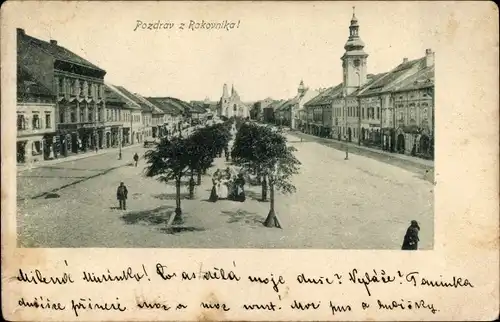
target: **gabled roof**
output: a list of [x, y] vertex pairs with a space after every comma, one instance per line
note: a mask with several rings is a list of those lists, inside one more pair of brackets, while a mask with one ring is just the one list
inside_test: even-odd
[[127, 103], [127, 99], [120, 94], [114, 89], [112, 88], [107, 84], [105, 84], [104, 91], [105, 91], [106, 103], [109, 104], [125, 105]]
[[152, 111], [152, 107], [148, 104], [144, 102], [141, 98], [126, 89], [122, 86], [116, 86], [117, 89], [124, 94], [127, 98], [131, 100], [136, 104], [143, 110], [148, 111]]
[[57, 60], [62, 61], [68, 62], [79, 65], [99, 71], [105, 73], [105, 71], [99, 67], [85, 59], [81, 57], [67, 49], [54, 43], [44, 41], [25, 34], [24, 30], [18, 29], [18, 39], [31, 47], [39, 49], [50, 55]]
[[176, 98], [172, 97], [149, 97], [166, 102], [167, 102], [172, 106], [182, 113], [197, 113], [192, 105], [186, 102]]
[[366, 96], [379, 94], [385, 92], [391, 91], [393, 86], [397, 83], [401, 81], [404, 76], [412, 69], [419, 69], [425, 67], [425, 57], [421, 58], [402, 63], [395, 68], [373, 82], [359, 91], [359, 96]]
[[275, 100], [266, 107], [263, 109], [273, 109], [275, 112], [283, 103], [287, 102], [284, 100]]
[[[126, 104], [128, 108], [133, 109], [140, 110], [141, 106], [133, 100], [123, 91], [124, 89], [123, 87], [117, 86], [107, 83], [105, 85], [105, 90], [111, 91], [115, 93], [118, 97], [117, 100], [122, 99]], [[108, 95], [108, 92], [105, 93]]]
[[172, 115], [178, 115], [182, 113], [183, 111], [178, 108], [173, 104], [171, 100], [165, 98], [153, 97], [146, 97], [145, 99], [147, 100], [162, 110], [164, 113]]
[[430, 66], [420, 70], [416, 73], [410, 76], [394, 86], [393, 91], [396, 92], [406, 91], [434, 87], [434, 77], [435, 73], [434, 66]]
[[380, 79], [381, 79], [389, 73], [380, 73], [375, 75], [371, 74], [367, 75], [367, 81], [362, 87], [357, 89], [352, 93], [348, 96], [359, 96], [357, 95], [363, 96], [359, 93], [363, 93], [364, 90], [369, 88], [369, 87]]
[[18, 100], [22, 100], [22, 98], [28, 95], [32, 95], [48, 97], [56, 97], [52, 90], [46, 87], [41, 83], [35, 79], [33, 75], [29, 72], [27, 68], [18, 64], [17, 69], [17, 96]]
[[332, 104], [333, 100], [341, 96], [343, 88], [343, 83], [341, 83], [337, 85], [329, 88], [324, 91], [306, 103], [305, 102], [304, 107], [309, 107], [314, 106]]

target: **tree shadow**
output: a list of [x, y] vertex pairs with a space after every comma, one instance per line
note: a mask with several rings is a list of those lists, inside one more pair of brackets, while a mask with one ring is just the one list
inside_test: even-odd
[[[177, 193], [166, 193], [164, 194], [160, 194], [152, 195], [154, 198], [162, 200], [175, 200], [177, 195], [175, 194]], [[180, 198], [183, 199], [190, 199], [189, 197], [189, 193], [180, 193]]]
[[268, 200], [264, 201], [262, 199], [262, 195], [259, 191], [259, 193], [253, 191], [247, 190], [245, 190], [245, 195], [246, 197], [252, 199], [250, 200], [255, 200], [261, 202], [268, 202]]
[[222, 211], [223, 216], [224, 215], [229, 216], [227, 223], [236, 223], [243, 222], [250, 225], [255, 226], [259, 225], [260, 227], [264, 222], [265, 218], [253, 212], [249, 212], [245, 210], [239, 209], [235, 211]]
[[127, 213], [120, 217], [127, 224], [133, 224], [144, 223], [148, 225], [155, 225], [166, 224], [173, 213], [174, 207], [170, 206], [161, 206], [156, 208], [148, 210]]
[[159, 230], [164, 233], [173, 235], [176, 234], [186, 232], [196, 232], [203, 231], [207, 230], [205, 228], [188, 226], [178, 225], [180, 226], [173, 225], [173, 226], [166, 228], [160, 228]]

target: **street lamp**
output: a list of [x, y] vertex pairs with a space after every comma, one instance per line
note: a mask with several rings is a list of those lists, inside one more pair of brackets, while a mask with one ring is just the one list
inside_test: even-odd
[[123, 133], [123, 128], [121, 128], [119, 132], [119, 158], [117, 159], [122, 160], [122, 143], [123, 135], [122, 131]]
[[344, 132], [346, 133], [343, 133], [345, 142], [345, 146], [346, 150], [345, 151], [346, 153], [345, 160], [348, 160], [348, 151], [347, 132], [347, 95], [345, 92], [343, 96], [344, 100]]

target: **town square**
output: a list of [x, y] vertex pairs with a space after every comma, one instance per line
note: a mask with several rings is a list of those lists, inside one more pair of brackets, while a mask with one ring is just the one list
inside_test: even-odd
[[[235, 83], [229, 75], [215, 85], [217, 93], [207, 91], [203, 97], [178, 97], [167, 88], [157, 93], [141, 93], [126, 82], [109, 81], [110, 73], [106, 67], [65, 46], [67, 39], [40, 39], [21, 27], [17, 29], [17, 231], [19, 247], [196, 248], [361, 249], [434, 249], [434, 50], [424, 46], [418, 56], [409, 59], [397, 52], [389, 70], [370, 71], [371, 60], [381, 59], [377, 53], [370, 53], [371, 44], [363, 41], [363, 31], [374, 27], [365, 25], [355, 7], [342, 20], [334, 23], [342, 31], [341, 56], [328, 59], [328, 63], [337, 64], [341, 75], [332, 76], [329, 83], [312, 89], [314, 74], [294, 80], [294, 87], [286, 97], [274, 97], [262, 90], [258, 99], [247, 99], [248, 87], [242, 82]], [[137, 21], [136, 32], [145, 32], [147, 23]], [[311, 60], [325, 58], [311, 50]]]

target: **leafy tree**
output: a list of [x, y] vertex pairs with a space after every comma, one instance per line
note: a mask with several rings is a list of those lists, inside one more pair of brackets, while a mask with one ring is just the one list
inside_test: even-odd
[[189, 147], [189, 142], [185, 139], [175, 137], [170, 140], [162, 139], [155, 149], [148, 150], [145, 155], [147, 166], [145, 170], [145, 175], [148, 177], [155, 177], [161, 182], [175, 181], [176, 191], [176, 202], [175, 215], [172, 222], [175, 223], [183, 223], [180, 194], [182, 177], [189, 171], [190, 162], [191, 157]]
[[282, 227], [276, 214], [274, 208], [275, 197], [274, 193], [276, 188], [283, 193], [291, 193], [295, 192], [295, 187], [291, 184], [290, 180], [293, 175], [298, 173], [300, 163], [295, 157], [293, 153], [295, 148], [286, 146], [287, 141], [282, 132], [272, 127], [261, 126], [251, 123], [244, 123], [238, 131], [232, 151], [233, 157], [238, 165], [262, 178], [262, 199], [265, 200], [267, 196], [267, 185], [269, 185], [270, 190], [270, 211], [264, 224], [269, 227]]

